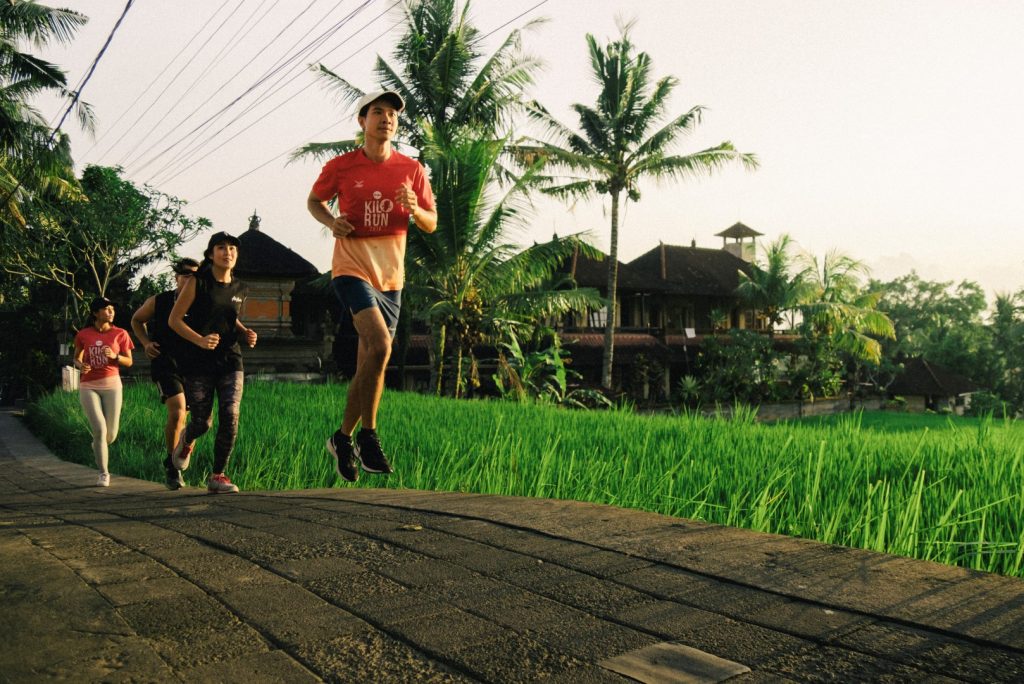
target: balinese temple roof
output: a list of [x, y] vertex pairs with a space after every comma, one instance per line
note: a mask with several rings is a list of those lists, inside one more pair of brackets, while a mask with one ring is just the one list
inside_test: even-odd
[[752, 238], [762, 236], [763, 234], [747, 226], [741, 222], [737, 222], [733, 226], [715, 235], [725, 238], [729, 238], [740, 239], [750, 237]]
[[238, 260], [234, 272], [240, 277], [288, 278], [295, 279], [318, 275], [318, 271], [313, 264], [281, 243], [261, 231], [259, 227], [260, 219], [255, 212], [250, 219], [249, 229], [239, 236], [240, 243]]

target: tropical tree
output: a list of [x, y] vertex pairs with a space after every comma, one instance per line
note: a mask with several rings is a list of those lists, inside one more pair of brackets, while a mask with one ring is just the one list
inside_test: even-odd
[[831, 249], [820, 262], [814, 255], [805, 255], [806, 273], [811, 290], [809, 301], [800, 307], [807, 334], [813, 339], [824, 343], [859, 360], [877, 364], [881, 359], [881, 346], [877, 337], [892, 339], [894, 335], [893, 323], [886, 314], [876, 309], [883, 292], [863, 288], [863, 283], [869, 272], [864, 263]]
[[119, 282], [125, 288], [143, 266], [173, 255], [175, 249], [210, 225], [208, 219], [191, 217], [184, 214], [184, 201], [147, 187], [140, 190], [131, 181], [121, 178], [121, 168], [87, 166], [80, 180], [82, 198], [55, 202], [49, 207], [47, 220], [35, 222], [30, 233], [9, 232], [3, 238], [4, 253], [0, 260], [0, 267], [9, 274], [39, 283], [48, 283], [61, 288], [81, 306], [97, 293], [105, 296], [112, 284]]
[[996, 296], [990, 329], [991, 333], [992, 356], [997, 369], [994, 389], [1002, 399], [1008, 402], [1014, 414], [1024, 410], [1024, 289], [1012, 294], [1001, 293]]
[[[26, 42], [40, 49], [55, 41], [64, 45], [70, 42], [76, 30], [86, 23], [87, 17], [72, 11], [54, 8], [31, 1], [8, 0], [0, 4], [0, 228], [5, 232], [25, 228], [29, 221], [25, 204], [30, 199], [44, 203], [50, 199], [74, 195], [75, 185], [69, 146], [65, 135], [52, 135], [44, 118], [31, 104], [32, 99], [44, 92], [71, 99], [76, 94], [68, 89], [66, 75], [63, 69], [22, 50]], [[76, 107], [79, 123], [87, 130], [92, 131], [93, 117], [88, 104], [77, 102]]]
[[[400, 126], [397, 140], [419, 150], [424, 150], [428, 138], [434, 146], [443, 147], [468, 133], [475, 137], [503, 137], [522, 101], [522, 90], [532, 83], [541, 63], [522, 52], [522, 29], [513, 30], [490, 56], [483, 51], [483, 36], [470, 20], [470, 1], [461, 4], [456, 0], [406, 0], [402, 8], [405, 18], [405, 30], [394, 51], [395, 66], [378, 55], [374, 68], [377, 86], [400, 93], [407, 104], [402, 118], [411, 125]], [[320, 63], [316, 68], [322, 81], [343, 105], [351, 106], [366, 92]], [[359, 144], [357, 140], [311, 143], [299, 149], [292, 158], [321, 158], [333, 156], [352, 149]]]
[[768, 331], [770, 336], [774, 335], [775, 327], [783, 322], [786, 313], [795, 311], [812, 293], [812, 287], [809, 281], [807, 267], [800, 265], [792, 252], [794, 244], [789, 235], [784, 234], [764, 248], [761, 260], [750, 265], [750, 273], [739, 271], [739, 282], [737, 293], [749, 306], [762, 313], [767, 319], [769, 324]]
[[986, 296], [982, 287], [976, 282], [965, 280], [958, 283], [923, 280], [915, 271], [898, 278], [885, 283], [872, 281], [871, 288], [885, 292], [877, 307], [889, 316], [895, 327], [895, 340], [884, 343], [883, 354], [895, 365], [909, 357], [920, 356], [982, 383], [992, 380], [989, 332], [983, 319], [987, 306]]
[[629, 37], [630, 24], [623, 24], [618, 39], [601, 46], [591, 34], [586, 36], [593, 76], [600, 89], [595, 106], [576, 104], [572, 106], [579, 120], [579, 133], [564, 125], [539, 103], [532, 103], [529, 110], [531, 117], [547, 129], [548, 137], [522, 149], [523, 158], [542, 158], [560, 176], [552, 177], [545, 191], [557, 197], [572, 198], [609, 195], [611, 204], [607, 290], [608, 308], [603, 354], [602, 385], [611, 389], [616, 309], [618, 247], [621, 202], [640, 200], [640, 182], [643, 178], [680, 180], [710, 173], [737, 161], [752, 169], [757, 166], [755, 155], [737, 152], [729, 141], [687, 155], [673, 154], [676, 144], [700, 124], [704, 108], [696, 106], [657, 128], [667, 113], [670, 97], [679, 80], [670, 76], [654, 81], [651, 59], [646, 52], [637, 52]]
[[571, 311], [582, 311], [600, 304], [598, 293], [591, 289], [568, 289], [553, 280], [554, 273], [577, 248], [588, 255], [596, 252], [575, 237], [559, 239], [522, 250], [511, 242], [512, 232], [530, 218], [526, 193], [537, 172], [530, 168], [509, 188], [499, 184], [498, 160], [505, 150], [505, 140], [468, 139], [448, 146], [442, 152], [432, 148], [427, 157], [433, 183], [446, 190], [437, 195], [438, 224], [435, 233], [409, 232], [407, 291], [421, 317], [429, 323], [433, 339], [432, 380], [435, 391], [442, 393], [445, 375], [444, 364], [448, 360], [448, 393], [460, 397], [479, 382], [476, 347], [482, 344], [498, 345], [514, 337], [521, 339], [545, 320], [555, 319]]

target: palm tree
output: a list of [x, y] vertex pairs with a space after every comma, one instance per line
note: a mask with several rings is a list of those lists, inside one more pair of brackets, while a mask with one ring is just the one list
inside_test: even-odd
[[877, 364], [881, 358], [881, 346], [876, 337], [895, 338], [894, 327], [888, 316], [875, 308], [885, 292], [863, 289], [861, 277], [867, 277], [869, 269], [861, 262], [833, 250], [827, 253], [822, 261], [811, 255], [804, 256], [805, 270], [811, 289], [811, 299], [800, 307], [804, 322], [813, 338], [826, 341], [839, 350], [848, 353], [855, 359]]
[[751, 307], [760, 312], [767, 318], [769, 324], [768, 335], [774, 335], [775, 327], [783, 322], [784, 314], [793, 311], [807, 300], [812, 293], [812, 287], [808, 279], [809, 275], [807, 267], [800, 269], [791, 251], [794, 244], [789, 235], [784, 234], [765, 248], [760, 263], [751, 264], [750, 274], [740, 270], [739, 275], [740, 282], [737, 291], [738, 296]]
[[[404, 4], [405, 30], [394, 51], [397, 68], [378, 55], [375, 66], [376, 80], [380, 87], [400, 93], [407, 104], [403, 118], [412, 125], [401, 126], [399, 141], [422, 151], [428, 140], [442, 147], [464, 135], [502, 137], [513, 113], [521, 106], [523, 89], [533, 83], [540, 61], [521, 51], [522, 30], [513, 30], [489, 57], [483, 51], [483, 36], [470, 22], [468, 0], [460, 8], [457, 0], [407, 0]], [[344, 105], [352, 106], [365, 92], [321, 63], [317, 68], [322, 80]], [[325, 158], [353, 149], [357, 144], [356, 140], [307, 144], [294, 154], [293, 159], [302, 157]]]
[[[32, 1], [9, 0], [0, 4], [0, 197], [4, 198], [0, 221], [5, 229], [25, 226], [27, 221], [22, 200], [29, 195], [44, 200], [48, 197], [67, 197], [73, 194], [75, 185], [69, 146], [65, 136], [52, 137], [46, 121], [29, 102], [40, 93], [49, 93], [70, 98], [76, 94], [68, 90], [66, 75], [62, 69], [21, 49], [22, 43], [29, 42], [39, 49], [54, 41], [64, 44], [69, 43], [77, 29], [89, 20], [85, 16], [69, 10], [52, 8]], [[81, 126], [91, 132], [93, 125], [92, 111], [87, 104], [79, 102], [76, 110]]]
[[525, 193], [537, 172], [530, 168], [511, 187], [503, 188], [499, 182], [498, 158], [504, 153], [505, 140], [468, 139], [427, 155], [432, 181], [445, 191], [437, 193], [438, 225], [434, 234], [410, 231], [408, 246], [408, 293], [413, 305], [430, 324], [433, 338], [432, 384], [440, 394], [444, 380], [443, 363], [450, 359], [449, 390], [455, 397], [465, 394], [468, 384], [477, 383], [477, 361], [473, 348], [481, 344], [499, 344], [513, 335], [529, 334], [541, 321], [559, 317], [571, 311], [582, 312], [601, 303], [597, 292], [591, 289], [566, 289], [552, 279], [558, 268], [578, 249], [589, 255], [596, 252], [576, 238], [565, 238], [519, 250], [510, 240], [512, 232], [530, 218]]
[[729, 141], [688, 155], [671, 154], [674, 146], [701, 122], [703, 107], [697, 106], [654, 130], [666, 113], [669, 97], [678, 83], [673, 76], [653, 81], [651, 58], [645, 52], [637, 53], [629, 38], [630, 24], [620, 25], [620, 38], [602, 47], [591, 34], [586, 36], [593, 75], [601, 89], [595, 106], [572, 105], [579, 119], [579, 134], [562, 124], [539, 103], [532, 103], [529, 111], [532, 118], [547, 127], [550, 138], [522, 150], [525, 159], [540, 157], [567, 176], [554, 179], [545, 192], [567, 198], [607, 195], [611, 197], [611, 225], [607, 289], [608, 313], [605, 331], [602, 383], [605, 388], [611, 389], [616, 303], [620, 201], [640, 200], [639, 181], [647, 176], [656, 180], [683, 179], [713, 172], [737, 160], [749, 168], [757, 167], [756, 156], [737, 152]]

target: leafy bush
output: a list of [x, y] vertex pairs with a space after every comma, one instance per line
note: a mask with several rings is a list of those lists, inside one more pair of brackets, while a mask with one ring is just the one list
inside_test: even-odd
[[969, 406], [965, 409], [965, 415], [972, 416], [980, 416], [991, 415], [998, 418], [1003, 418], [1012, 417], [1012, 410], [1009, 404], [1005, 401], [997, 394], [985, 391], [980, 391], [971, 395]]

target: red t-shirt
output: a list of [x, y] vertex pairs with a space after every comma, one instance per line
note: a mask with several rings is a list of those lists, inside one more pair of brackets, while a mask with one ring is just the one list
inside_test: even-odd
[[396, 191], [405, 184], [415, 192], [419, 206], [428, 210], [434, 210], [434, 198], [422, 164], [394, 150], [385, 162], [373, 162], [359, 149], [331, 159], [323, 168], [312, 189], [314, 195], [325, 202], [337, 197], [339, 211], [356, 229], [346, 238], [336, 239], [332, 262], [333, 277], [344, 275], [362, 278], [381, 291], [401, 289], [404, 279], [404, 261], [405, 239], [410, 219], [410, 213], [395, 202]]
[[119, 355], [125, 351], [134, 349], [134, 345], [125, 329], [113, 326], [102, 332], [98, 331], [94, 326], [90, 325], [79, 331], [75, 338], [76, 357], [78, 350], [84, 349], [83, 362], [90, 366], [90, 371], [81, 375], [81, 382], [85, 383], [100, 381], [119, 374], [119, 365], [117, 359], [108, 358], [105, 352], [105, 348], [109, 348]]

